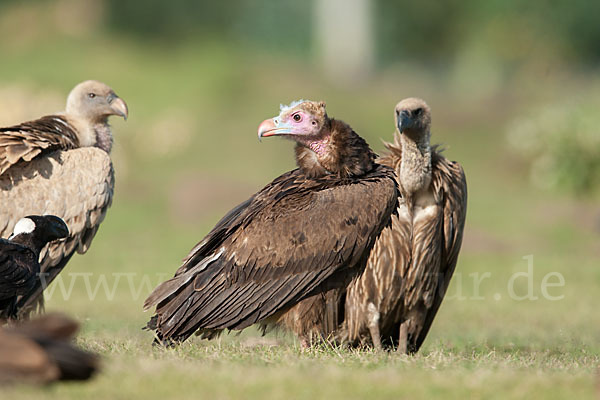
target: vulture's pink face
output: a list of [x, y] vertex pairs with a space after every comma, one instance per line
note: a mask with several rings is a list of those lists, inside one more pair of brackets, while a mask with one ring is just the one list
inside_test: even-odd
[[278, 136], [288, 136], [293, 138], [294, 136], [309, 137], [318, 137], [324, 125], [325, 107], [324, 103], [320, 103], [308, 101], [294, 102], [289, 106], [282, 106], [280, 114], [276, 117], [265, 120], [259, 125], [258, 132], [259, 139], [263, 137]]

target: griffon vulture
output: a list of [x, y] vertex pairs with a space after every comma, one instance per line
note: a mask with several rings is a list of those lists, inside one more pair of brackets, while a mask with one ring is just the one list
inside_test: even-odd
[[369, 251], [397, 205], [398, 196], [393, 169], [374, 163], [375, 155], [364, 140], [345, 123], [328, 117], [323, 102], [300, 101], [282, 107], [279, 115], [260, 124], [258, 131], [259, 137], [281, 136], [295, 141], [297, 168], [278, 177], [257, 193], [225, 215], [201, 242], [193, 248], [173, 278], [159, 285], [145, 301], [144, 309], [156, 306], [156, 312], [147, 327], [156, 330], [157, 337], [162, 343], [181, 342], [196, 332], [206, 338], [211, 338], [225, 328], [239, 330], [258, 322], [275, 322], [282, 313], [303, 299], [346, 285], [351, 278], [364, 269]]
[[59, 217], [49, 215], [47, 216], [28, 216], [18, 221], [12, 234], [8, 240], [0, 238], [0, 321], [16, 318], [16, 297], [28, 294], [34, 287], [40, 271], [39, 255], [43, 247], [48, 243], [58, 239], [65, 238], [70, 234], [66, 225]]
[[78, 329], [78, 323], [60, 314], [51, 313], [7, 328], [0, 328], [0, 383], [11, 382], [19, 382], [44, 384], [59, 380], [85, 380], [90, 378], [98, 368], [98, 356], [80, 349], [73, 344], [72, 340]]
[[376, 348], [381, 348], [382, 344], [396, 346], [399, 352], [410, 353], [418, 351], [426, 336], [444, 296], [456, 265], [462, 239], [467, 207], [467, 189], [465, 175], [460, 165], [445, 158], [435, 149], [430, 147], [430, 108], [422, 99], [408, 98], [398, 103], [395, 109], [396, 130], [394, 144], [387, 144], [389, 153], [378, 161], [395, 169], [400, 192], [398, 213], [392, 216], [391, 226], [385, 228], [374, 246], [363, 274], [349, 286], [346, 297], [346, 309], [344, 325], [342, 331], [346, 339], [354, 343], [371, 341]]
[[51, 244], [41, 252], [41, 278], [31, 292], [20, 299], [17, 305], [19, 315], [25, 315], [43, 300], [42, 291], [64, 267], [74, 252], [84, 253], [88, 248], [111, 203], [114, 185], [114, 176], [110, 156], [113, 139], [108, 119], [112, 114], [127, 118], [128, 112], [126, 103], [108, 86], [96, 81], [85, 81], [74, 88], [67, 98], [66, 111], [14, 126], [0, 129], [0, 226], [0, 237], [8, 237], [18, 219], [31, 214], [53, 214], [63, 219], [70, 228], [70, 235], [67, 240]]

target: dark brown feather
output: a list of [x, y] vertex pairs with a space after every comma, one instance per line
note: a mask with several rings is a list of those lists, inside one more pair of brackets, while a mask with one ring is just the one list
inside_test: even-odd
[[[352, 270], [357, 262], [369, 248], [395, 206], [395, 189], [392, 171], [382, 166], [359, 179], [355, 178], [342, 181], [330, 174], [312, 181], [297, 169], [282, 175], [223, 219], [190, 254], [173, 279], [160, 285], [145, 302], [145, 309], [157, 304], [158, 332], [161, 337], [182, 341], [198, 329], [242, 329], [294, 304], [309, 295], [338, 270]], [[373, 201], [365, 204], [362, 200], [367, 196], [373, 196]], [[354, 220], [353, 224], [345, 224], [345, 220]]]

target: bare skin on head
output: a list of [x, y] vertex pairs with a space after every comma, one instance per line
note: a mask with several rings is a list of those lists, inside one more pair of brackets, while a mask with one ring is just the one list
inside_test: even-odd
[[364, 140], [353, 131], [351, 127], [342, 121], [328, 118], [325, 102], [321, 101], [317, 102], [300, 100], [288, 106], [282, 106], [280, 114], [276, 117], [265, 120], [260, 125], [258, 131], [259, 138], [274, 136], [282, 136], [296, 141], [297, 145], [295, 150], [297, 164], [301, 170], [310, 177], [317, 177], [329, 174], [335, 174], [341, 177], [359, 176], [373, 169], [375, 156]]

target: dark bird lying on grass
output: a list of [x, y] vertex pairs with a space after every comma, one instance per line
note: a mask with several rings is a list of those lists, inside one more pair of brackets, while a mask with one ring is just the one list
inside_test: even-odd
[[25, 295], [34, 288], [40, 271], [40, 266], [38, 261], [41, 250], [48, 243], [58, 239], [65, 238], [70, 234], [66, 225], [59, 217], [49, 215], [47, 216], [28, 216], [18, 221], [13, 233], [9, 239], [0, 239], [0, 322], [9, 319], [16, 319], [16, 305], [17, 297]]
[[87, 380], [98, 370], [98, 356], [80, 349], [73, 344], [72, 340], [79, 327], [76, 322], [65, 316], [52, 313], [19, 324], [8, 328], [0, 328], [0, 382], [19, 382], [43, 384], [61, 380]]
[[[189, 254], [173, 278], [159, 285], [146, 300], [144, 309], [156, 306], [156, 312], [147, 327], [156, 330], [157, 338], [164, 343], [183, 341], [195, 332], [209, 339], [224, 329], [243, 329], [255, 323], [276, 323], [283, 312], [304, 299], [346, 286], [351, 278], [363, 270], [371, 247], [397, 205], [397, 190], [392, 169], [375, 163], [375, 155], [364, 140], [345, 123], [328, 117], [323, 102], [299, 101], [281, 109], [280, 116], [264, 121], [259, 127], [259, 137], [282, 136], [296, 141], [296, 160], [299, 168], [283, 174], [249, 199], [230, 211]], [[301, 328], [293, 330], [304, 340], [306, 332]]]
[[97, 81], [86, 81], [76, 86], [68, 96], [65, 112], [45, 117], [18, 125], [0, 129], [0, 226], [0, 237], [8, 237], [17, 221], [24, 216], [32, 214], [53, 214], [63, 219], [70, 228], [70, 237], [65, 241], [52, 244], [42, 251], [41, 274], [42, 279], [30, 293], [22, 297], [18, 302], [19, 315], [26, 314], [43, 300], [42, 291], [61, 271], [75, 251], [82, 253], [86, 252], [111, 203], [114, 185], [114, 176], [110, 155], [113, 140], [108, 118], [111, 114], [127, 118], [128, 110], [124, 101], [117, 96], [111, 88]]
[[349, 287], [346, 298], [346, 316], [341, 336], [355, 344], [371, 341], [376, 348], [381, 348], [383, 344], [394, 346], [402, 353], [419, 351], [442, 301], [455, 268], [462, 240], [467, 204], [467, 189], [465, 175], [460, 165], [443, 157], [440, 152], [430, 146], [430, 110], [424, 100], [409, 98], [399, 102], [395, 109], [396, 129], [394, 144], [387, 144], [389, 153], [378, 161], [396, 170], [400, 193], [398, 213], [392, 216], [392, 225], [384, 229], [371, 253], [364, 273]]

